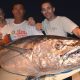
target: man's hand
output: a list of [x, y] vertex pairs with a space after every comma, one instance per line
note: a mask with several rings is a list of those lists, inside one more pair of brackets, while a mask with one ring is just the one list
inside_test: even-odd
[[36, 25], [36, 29], [41, 30], [42, 28], [42, 23], [37, 23]]
[[28, 25], [33, 26], [35, 26], [36, 22], [33, 17], [29, 17], [28, 20]]

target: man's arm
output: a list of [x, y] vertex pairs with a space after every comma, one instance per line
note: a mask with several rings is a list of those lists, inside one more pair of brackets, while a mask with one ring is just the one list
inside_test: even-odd
[[80, 37], [80, 28], [79, 27], [75, 27], [77, 28], [73, 29], [72, 33], [73, 31], [73, 35], [74, 33], [79, 39]]

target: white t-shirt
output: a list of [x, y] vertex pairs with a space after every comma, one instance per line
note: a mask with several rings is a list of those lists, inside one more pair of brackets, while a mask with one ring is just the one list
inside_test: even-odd
[[51, 21], [49, 21], [46, 19], [42, 22], [43, 28], [43, 29], [47, 35], [54, 35], [67, 37], [67, 33], [73, 34], [72, 33], [73, 29], [74, 29], [79, 26], [77, 25], [69, 19], [67, 17], [61, 16], [57, 16], [56, 18]]
[[6, 19], [5, 19], [7, 23], [8, 24], [13, 23], [14, 19], [12, 18], [8, 18]]
[[19, 24], [15, 24], [14, 22], [11, 22], [8, 24], [3, 28], [2, 28], [1, 32], [3, 37], [7, 34], [10, 34], [12, 40], [14, 40], [24, 37], [34, 35], [42, 35], [42, 32], [37, 30], [36, 30], [35, 26], [29, 26], [26, 21], [23, 21], [23, 22]]

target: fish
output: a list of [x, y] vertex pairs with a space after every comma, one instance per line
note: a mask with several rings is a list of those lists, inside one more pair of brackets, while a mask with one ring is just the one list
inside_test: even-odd
[[11, 72], [15, 74], [17, 74], [25, 76], [30, 76], [39, 77], [44, 75], [53, 74], [57, 74], [71, 70], [73, 70], [79, 68], [80, 68], [80, 39], [68, 38], [59, 36], [47, 35], [43, 36], [45, 35], [39, 35], [35, 36], [31, 36], [19, 39], [3, 46], [2, 45], [2, 49], [0, 51], [0, 66], [5, 70]]

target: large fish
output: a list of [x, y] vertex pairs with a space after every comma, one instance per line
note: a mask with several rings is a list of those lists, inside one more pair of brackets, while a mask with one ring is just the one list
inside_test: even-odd
[[80, 67], [80, 40], [78, 39], [68, 38], [56, 36], [31, 36], [29, 37], [20, 39], [10, 44], [3, 46], [3, 48], [0, 52], [0, 64], [2, 68], [10, 72], [22, 75], [29, 76], [37, 76], [37, 77], [49, 74], [56, 74], [70, 70], [72, 70]]

